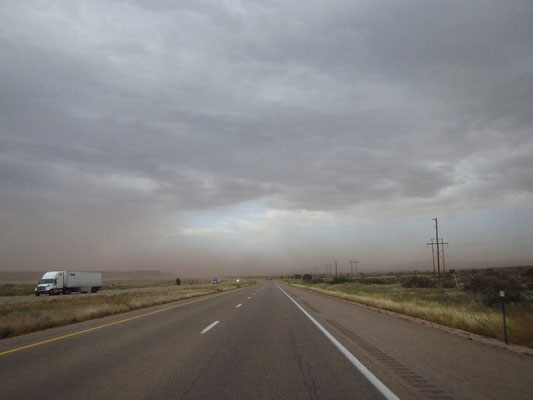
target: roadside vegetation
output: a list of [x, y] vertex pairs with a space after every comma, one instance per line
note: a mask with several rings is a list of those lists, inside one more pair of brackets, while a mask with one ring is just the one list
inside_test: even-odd
[[142, 286], [136, 286], [139, 290], [123, 290], [113, 293], [79, 294], [44, 297], [38, 300], [33, 299], [11, 302], [0, 303], [0, 339], [45, 329], [126, 312], [185, 299], [212, 294], [251, 285], [257, 282], [252, 279], [244, 279], [237, 283], [232, 280], [215, 285], [203, 283], [198, 283], [178, 286], [175, 281], [171, 281], [172, 286], [150, 288]]
[[[144, 288], [152, 288], [156, 287], [161, 288], [173, 286], [177, 284], [177, 280], [150, 280], [116, 279], [109, 279], [104, 281], [102, 288], [103, 291], [116, 290], [124, 290]], [[4, 283], [0, 284], [0, 297], [34, 295], [34, 290], [37, 283], [37, 279], [36, 281], [11, 283]], [[204, 279], [190, 279], [182, 280], [178, 278], [181, 285], [188, 286], [202, 284], [209, 284], [212, 280]]]
[[503, 341], [503, 324], [501, 304], [499, 294], [501, 290], [505, 291], [508, 337], [511, 343], [533, 348], [533, 267], [497, 268], [496, 269], [451, 271], [443, 275], [439, 283], [431, 274], [413, 273], [402, 273], [382, 275], [369, 275], [361, 274], [355, 277], [343, 275], [332, 277], [321, 275], [295, 275], [285, 279], [288, 283], [344, 299], [422, 319], [442, 325], [501, 340]]
[[31, 284], [21, 284], [7, 283], [0, 285], [0, 297], [11, 296], [20, 296], [33, 295], [36, 284], [35, 283]]

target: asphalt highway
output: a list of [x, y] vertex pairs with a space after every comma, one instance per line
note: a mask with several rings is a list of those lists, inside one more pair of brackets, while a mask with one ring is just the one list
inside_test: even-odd
[[0, 340], [0, 399], [68, 398], [89, 399], [378, 399], [384, 398], [473, 399], [527, 399], [533, 397], [533, 357], [483, 345], [448, 333], [339, 300], [320, 295], [268, 280], [254, 286], [211, 296], [183, 301], [8, 339]]

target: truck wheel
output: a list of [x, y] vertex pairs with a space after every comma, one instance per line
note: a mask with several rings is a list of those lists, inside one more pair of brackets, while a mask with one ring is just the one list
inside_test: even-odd
[[49, 296], [52, 296], [54, 294], [53, 290], [50, 290], [49, 292]]
[[35, 293], [36, 296], [39, 296], [41, 294], [39, 293]]

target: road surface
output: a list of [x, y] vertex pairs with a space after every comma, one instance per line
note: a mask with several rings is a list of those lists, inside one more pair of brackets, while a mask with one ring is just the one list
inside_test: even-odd
[[485, 345], [407, 320], [400, 319], [353, 304], [272, 281], [267, 281], [254, 286], [212, 296], [183, 301], [13, 338], [0, 340], [0, 399], [54, 398], [101, 399], [105, 398], [152, 399], [381, 399], [385, 397], [443, 399], [527, 399], [533, 397], [533, 357]]

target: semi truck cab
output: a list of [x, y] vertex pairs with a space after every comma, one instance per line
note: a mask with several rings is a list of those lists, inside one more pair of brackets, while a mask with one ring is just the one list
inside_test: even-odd
[[35, 295], [38, 296], [41, 294], [47, 294], [51, 295], [58, 294], [63, 292], [64, 272], [55, 271], [51, 271], [44, 274], [42, 278], [37, 285], [35, 289]]

